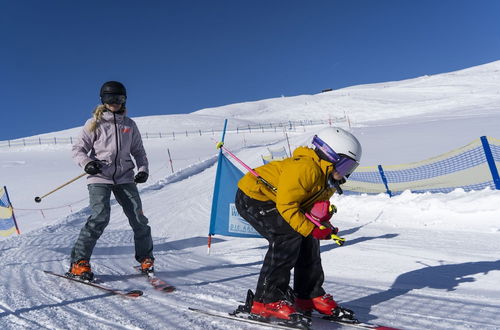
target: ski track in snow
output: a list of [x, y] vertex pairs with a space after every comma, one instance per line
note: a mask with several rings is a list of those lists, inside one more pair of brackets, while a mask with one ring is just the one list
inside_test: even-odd
[[[177, 240], [166, 235], [155, 235], [156, 268], [158, 276], [177, 286], [178, 291], [167, 294], [154, 291], [144, 279], [132, 269], [133, 241], [132, 233], [125, 225], [123, 229], [107, 228], [97, 245], [92, 260], [94, 272], [108, 285], [121, 290], [142, 289], [146, 295], [135, 299], [126, 299], [75, 283], [44, 274], [42, 269], [58, 272], [65, 272], [69, 261], [67, 255], [88, 213], [86, 208], [57, 224], [2, 242], [2, 278], [7, 279], [0, 290], [3, 300], [1, 304], [0, 325], [6, 329], [27, 328], [74, 329], [83, 328], [118, 329], [254, 329], [252, 325], [200, 315], [187, 310], [190, 305], [200, 308], [205, 306], [222, 311], [231, 311], [245, 298], [246, 290], [256, 283], [266, 245], [263, 239], [215, 238], [212, 256], [206, 257], [206, 237], [188, 237]], [[344, 264], [349, 264], [349, 255], [384, 253], [388, 258], [412, 258], [434, 264], [430, 267], [423, 265], [417, 267], [416, 273], [407, 275], [410, 281], [396, 280], [392, 283], [378, 282], [377, 277], [372, 275], [370, 285], [356, 284], [356, 280], [343, 278], [327, 272], [325, 288], [334, 293], [338, 301], [353, 309], [362, 320], [409, 329], [485, 329], [495, 329], [500, 322], [499, 299], [483, 299], [462, 294], [458, 298], [435, 288], [425, 290], [425, 281], [411, 281], [421, 276], [461, 278], [480, 272], [500, 270], [499, 260], [467, 273], [465, 266], [443, 271], [435, 270], [437, 261], [425, 259], [427, 253], [418, 242], [421, 238], [444, 245], [453, 244], [463, 232], [452, 233], [428, 233], [427, 238], [419, 237], [420, 231], [370, 226], [360, 229], [346, 223], [342, 234], [349, 238], [346, 247], [339, 248], [330, 243], [322, 246], [324, 263], [335, 262], [339, 264], [339, 275]], [[201, 192], [211, 189], [200, 176], [213, 176], [215, 160], [211, 158], [182, 170], [172, 179], [168, 178], [141, 190], [146, 204], [150, 194], [160, 193], [170, 200], [169, 186], [186, 184]], [[314, 329], [334, 328], [331, 323], [316, 322]], [[488, 240], [476, 246], [476, 251], [487, 250]], [[366, 260], [353, 258], [354, 262], [361, 262], [360, 268], [367, 268]], [[386, 240], [391, 240], [393, 250], [387, 250]], [[118, 206], [114, 204], [112, 213], [119, 213]], [[339, 263], [344, 251], [348, 255]], [[444, 289], [449, 285], [449, 281], [443, 281]], [[177, 195], [180, 189], [171, 189]], [[206, 208], [210, 201], [200, 206]]]

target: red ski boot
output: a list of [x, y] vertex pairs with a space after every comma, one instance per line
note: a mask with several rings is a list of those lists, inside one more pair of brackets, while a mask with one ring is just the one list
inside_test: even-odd
[[141, 272], [145, 274], [154, 273], [154, 260], [151, 258], [146, 258], [142, 260], [140, 267]]
[[254, 301], [254, 295], [252, 291], [248, 289], [246, 300], [244, 305], [239, 305], [237, 309], [229, 314], [234, 316], [266, 323], [267, 324], [273, 324], [284, 325], [295, 328], [305, 329], [309, 329], [312, 323], [310, 318], [296, 311], [292, 304], [287, 300], [282, 300], [270, 303], [265, 303]]
[[94, 274], [92, 273], [90, 264], [88, 260], [79, 260], [79, 261], [72, 263], [70, 269], [66, 274], [66, 276], [70, 277], [77, 278], [83, 281], [87, 281], [91, 282], [94, 278]]
[[325, 294], [326, 295], [316, 297], [311, 299], [305, 299], [295, 298], [295, 306], [299, 311], [308, 312], [312, 312], [313, 309], [317, 311], [322, 314], [328, 315], [332, 315], [334, 310], [339, 306], [337, 304], [331, 295]]
[[252, 305], [251, 312], [253, 314], [261, 316], [265, 318], [276, 318], [288, 320], [291, 319], [291, 314], [297, 314], [296, 309], [288, 301], [284, 300], [269, 303], [265, 303], [254, 301]]
[[305, 299], [295, 298], [295, 308], [299, 311], [310, 315], [314, 309], [321, 314], [325, 315], [333, 320], [340, 320], [354, 323], [358, 321], [354, 318], [354, 312], [348, 309], [338, 306], [338, 305], [330, 294], [325, 294], [325, 295], [316, 297], [311, 299]]

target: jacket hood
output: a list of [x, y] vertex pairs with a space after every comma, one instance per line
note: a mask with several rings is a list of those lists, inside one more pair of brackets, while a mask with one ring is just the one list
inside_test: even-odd
[[299, 146], [301, 147], [296, 148], [293, 153], [293, 157], [307, 157], [311, 158], [319, 165], [322, 170], [323, 173], [327, 174], [332, 171], [333, 167], [332, 163], [327, 161], [320, 158], [316, 152], [312, 149], [308, 147], [303, 146]]
[[122, 120], [125, 116], [126, 118], [127, 113], [126, 109], [121, 113], [114, 113], [111, 111], [107, 110], [103, 111], [103, 113], [101, 119], [106, 121], [113, 120], [115, 116], [118, 120]]

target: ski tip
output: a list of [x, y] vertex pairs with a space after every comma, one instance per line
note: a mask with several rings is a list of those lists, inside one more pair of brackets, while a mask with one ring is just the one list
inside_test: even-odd
[[161, 291], [166, 292], [172, 292], [176, 290], [177, 289], [173, 286], [167, 286], [163, 288], [162, 287]]
[[127, 291], [126, 296], [132, 297], [136, 298], [134, 297], [139, 297], [143, 295], [143, 291], [139, 290], [133, 290], [128, 292]]

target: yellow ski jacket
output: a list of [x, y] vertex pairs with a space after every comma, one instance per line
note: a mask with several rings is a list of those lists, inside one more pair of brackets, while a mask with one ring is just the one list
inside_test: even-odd
[[294, 230], [305, 236], [309, 236], [315, 225], [307, 219], [303, 212], [309, 211], [315, 201], [322, 200], [329, 200], [336, 190], [328, 187], [327, 180], [328, 176], [333, 170], [333, 164], [319, 158], [313, 149], [306, 147], [298, 147], [293, 153], [292, 157], [279, 161], [274, 161], [254, 169], [258, 174], [277, 189], [276, 193], [269, 189], [252, 174], [248, 173], [238, 182], [238, 186], [247, 196], [260, 201], [274, 201], [278, 211]]

